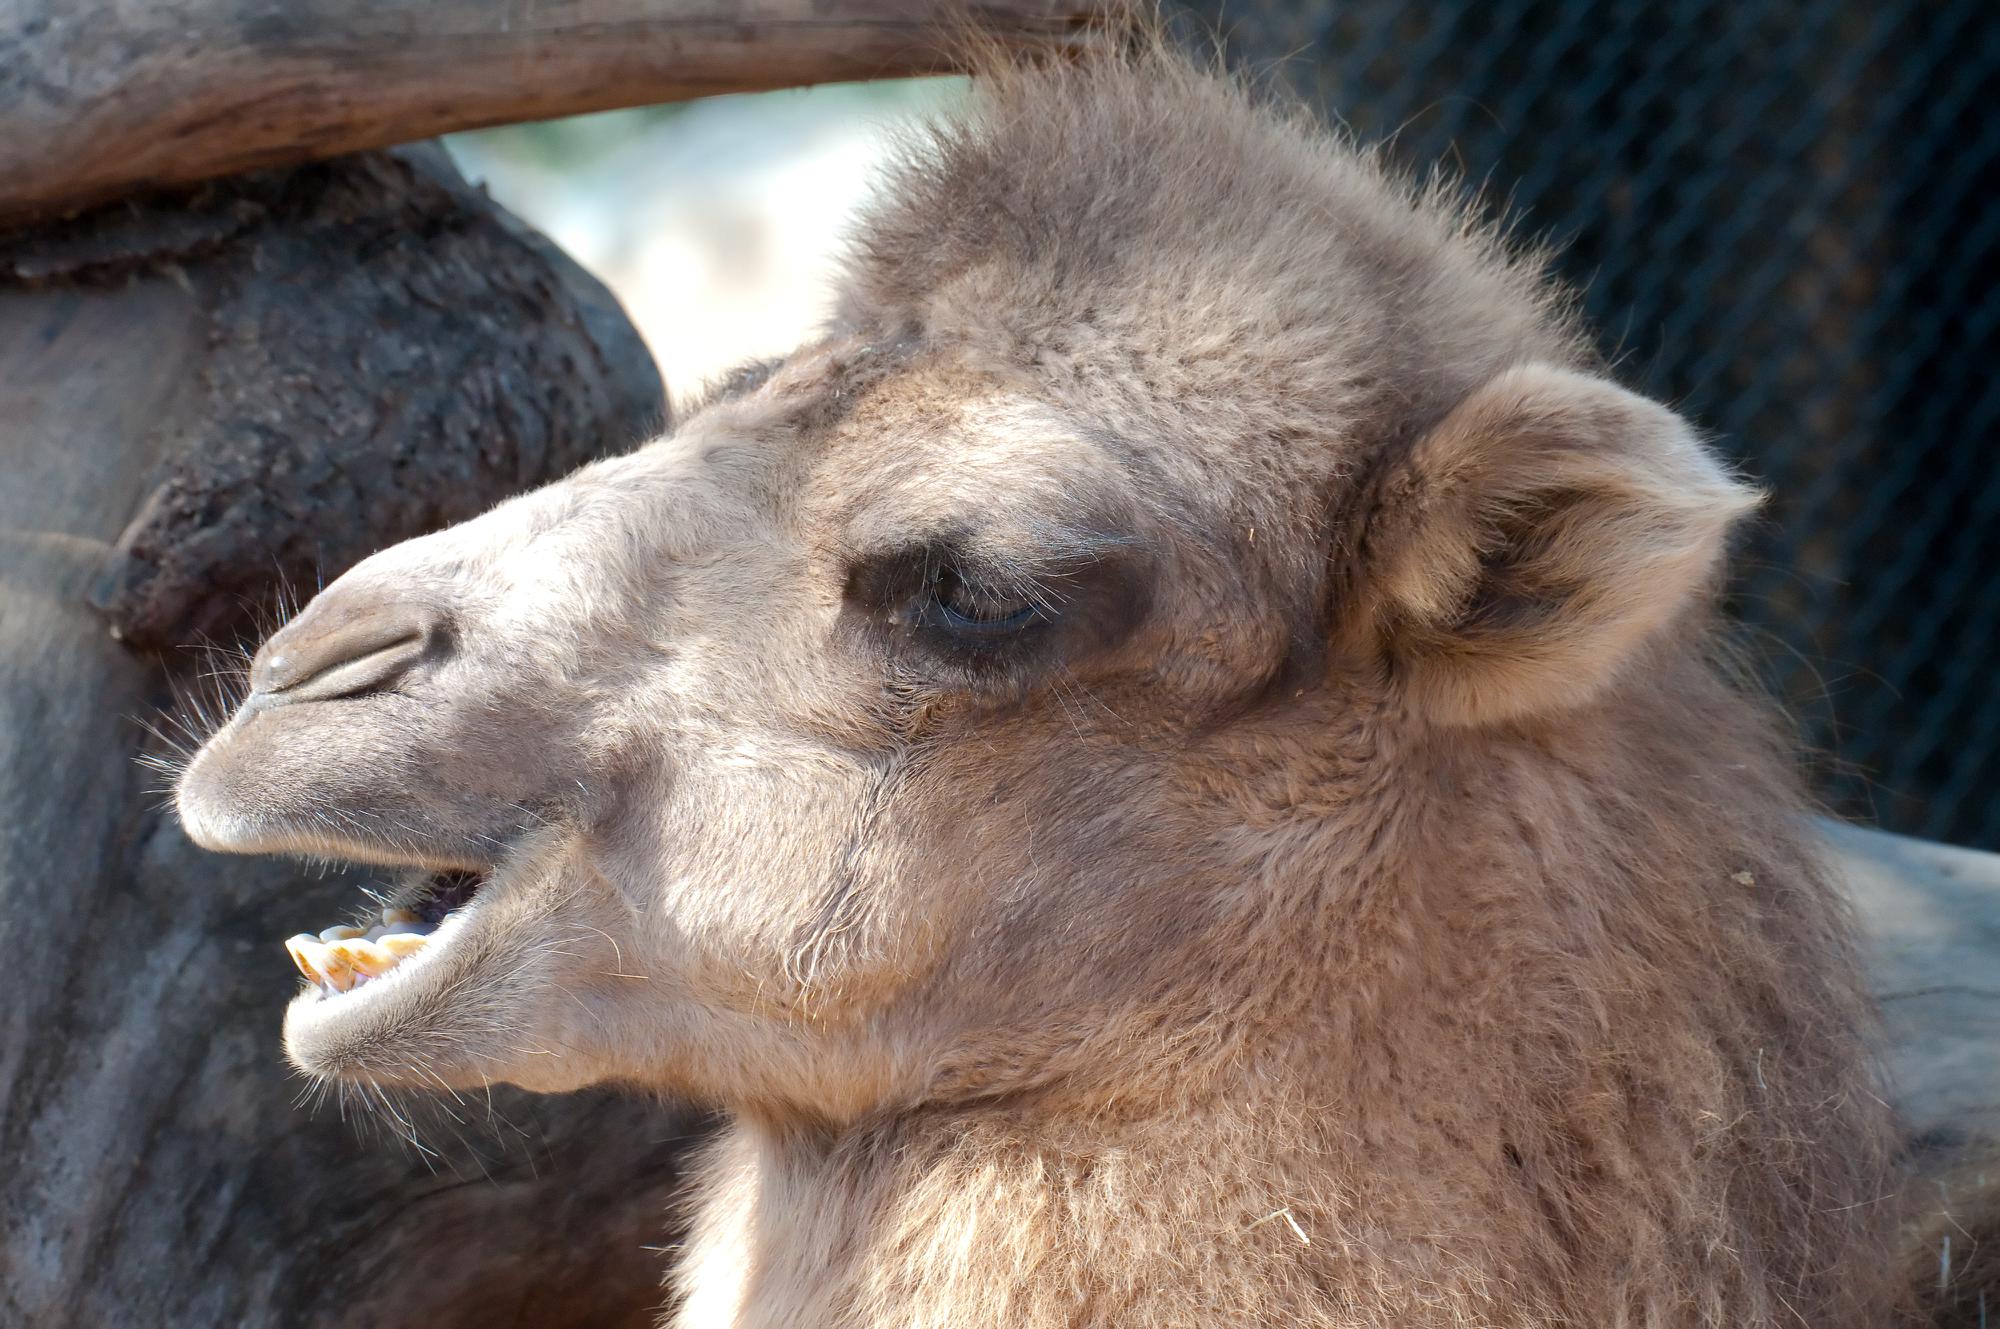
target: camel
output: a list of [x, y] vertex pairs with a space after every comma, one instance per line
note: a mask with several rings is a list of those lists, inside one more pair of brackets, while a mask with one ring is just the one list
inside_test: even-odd
[[340, 857], [396, 873], [360, 920], [288, 942], [306, 981], [284, 1017], [287, 1055], [315, 1078], [421, 1089], [506, 1081], [548, 1092], [607, 1081], [720, 1106], [729, 1123], [704, 1156], [670, 1314], [685, 1329], [959, 1329], [964, 1326], [1880, 1326], [1893, 1313], [1891, 1123], [1871, 1078], [1871, 1008], [1783, 729], [1729, 667], [1715, 604], [1732, 532], [1758, 501], [1685, 420], [1615, 382], [1545, 262], [1441, 186], [1415, 183], [1305, 117], [1165, 49], [1148, 46], [1071, 67], [991, 67], [967, 112], [914, 140], [855, 234], [839, 308], [821, 339], [733, 379], [665, 436], [451, 528], [380, 551], [332, 583], [257, 651], [245, 701], [190, 761], [176, 789], [186, 831], [213, 850]]

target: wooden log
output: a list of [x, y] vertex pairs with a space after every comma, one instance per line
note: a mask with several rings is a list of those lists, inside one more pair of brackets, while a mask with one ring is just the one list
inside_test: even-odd
[[953, 7], [915, 0], [505, 0], [171, 0], [103, 7], [62, 0], [15, 0], [0, 23], [0, 224], [67, 212], [132, 193], [418, 139], [456, 130], [730, 92], [938, 72], [950, 68], [952, 13], [1006, 48], [1062, 51], [1089, 40], [1095, 0], [982, 0]]
[[[506, 1092], [365, 1110], [357, 1094], [313, 1111], [280, 1054], [279, 1015], [296, 985], [279, 939], [346, 915], [365, 877], [207, 854], [186, 841], [136, 757], [156, 747], [141, 727], [206, 667], [185, 622], [224, 640], [252, 630], [282, 571], [309, 588], [317, 554], [330, 574], [374, 547], [448, 521], [644, 437], [663, 412], [661, 386], [644, 347], [603, 288], [424, 154], [341, 160], [214, 188], [176, 208], [118, 209], [0, 248], [0, 909], [8, 949], [0, 984], [0, 1326], [95, 1326], [650, 1326], [657, 1304], [665, 1218], [690, 1117], [611, 1093], [544, 1099]], [[115, 640], [89, 597], [101, 592], [127, 640]], [[423, 1147], [395, 1143], [406, 1117]]]
[[1888, 1080], [1913, 1148], [1942, 1156], [1964, 1156], [2000, 1144], [2000, 856], [1830, 823], [1827, 830], [1841, 861], [1861, 925], [1872, 986], [1882, 1006]]

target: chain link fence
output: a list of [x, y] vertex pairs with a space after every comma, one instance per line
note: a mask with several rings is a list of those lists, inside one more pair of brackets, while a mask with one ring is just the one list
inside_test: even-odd
[[2000, 850], [2000, 694], [1993, 677], [2000, 619], [2000, 121], [1989, 99], [2000, 84], [2000, 6], [1985, 0], [1232, 0], [1187, 6], [1196, 23], [1222, 32], [1234, 60], [1289, 81], [1365, 141], [1393, 139], [1395, 158], [1416, 168], [1440, 161], [1511, 211], [1526, 231], [1553, 239], [1625, 381], [1679, 406], [1774, 494], [1743, 552], [1732, 599], [1767, 677], [1819, 759], [1819, 788], [1835, 809], [1901, 831]]

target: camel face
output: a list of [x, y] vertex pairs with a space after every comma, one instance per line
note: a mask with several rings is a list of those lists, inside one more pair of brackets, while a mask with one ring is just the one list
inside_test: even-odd
[[1165, 487], [1143, 451], [1095, 440], [1058, 410], [936, 358], [887, 357], [855, 339], [836, 339], [743, 398], [710, 407], [671, 436], [440, 533], [382, 551], [329, 586], [258, 652], [249, 699], [193, 760], [177, 791], [189, 833], [216, 850], [317, 854], [390, 868], [380, 909], [289, 945], [309, 983], [287, 1015], [289, 1053], [316, 1075], [517, 1081], [545, 1089], [634, 1075], [725, 1100], [776, 1095], [833, 1114], [863, 1108], [964, 1033], [964, 1012], [932, 1010], [893, 1045], [866, 1028], [883, 1011], [935, 1001], [926, 986], [959, 935], [1000, 926], [1038, 867], [1103, 852], [1133, 831], [1065, 825], [1049, 800], [1157, 780], [1141, 745], [1104, 770], [1105, 746], [1154, 739], [1265, 682], [1287, 648], [1279, 614], [1259, 628], [1261, 583], [1187, 535], [1210, 515]]
[[[1072, 262], [1093, 237], [1039, 237], [926, 270], [992, 232], [943, 207], [923, 239], [892, 209], [865, 238], [840, 328], [744, 392], [699, 411], [673, 435], [449, 530], [381, 552], [333, 583], [257, 654], [250, 697], [184, 772], [178, 806], [192, 836], [217, 850], [319, 854], [393, 869], [378, 909], [286, 944], [309, 983], [287, 1015], [288, 1052], [315, 1075], [558, 1088], [615, 1079], [837, 1120], [892, 1102], [1115, 1074], [1093, 1045], [1110, 1010], [1203, 1000], [1197, 972], [1220, 952], [1203, 934], [1258, 900], [1239, 883], [1272, 871], [1263, 832], [1310, 806], [1366, 844], [1398, 806], [1399, 748], [1432, 729], [1559, 713], [1611, 685], [1636, 649], [1701, 594], [1744, 496], [1671, 413], [1586, 373], [1524, 276], [1342, 159], [1279, 162], [1334, 203], [1325, 231], [1265, 253], [1255, 215], [1226, 253], [1205, 231], [1222, 212], [1151, 195], [1126, 202], [1172, 262], [1132, 244]], [[1416, 248], [1430, 286], [1382, 276], [1369, 237]], [[1465, 329], [1445, 326], [1476, 298], [1493, 306]]]

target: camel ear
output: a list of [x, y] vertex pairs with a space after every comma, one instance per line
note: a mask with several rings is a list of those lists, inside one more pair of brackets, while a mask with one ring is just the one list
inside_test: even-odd
[[1642, 642], [1706, 593], [1718, 573], [1728, 530], [1760, 497], [1730, 476], [1678, 415], [1600, 378], [1533, 364], [1510, 370], [1473, 392], [1385, 476], [1364, 542], [1364, 576], [1374, 586], [1391, 659], [1414, 704], [1447, 723], [1483, 724], [1557, 712], [1591, 699], [1614, 679]]

